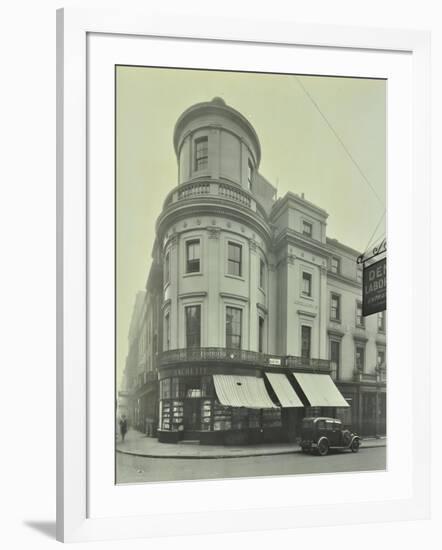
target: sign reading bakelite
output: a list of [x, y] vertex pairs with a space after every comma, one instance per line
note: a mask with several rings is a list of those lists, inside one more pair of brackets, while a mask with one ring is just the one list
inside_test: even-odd
[[364, 266], [363, 275], [363, 315], [366, 316], [386, 310], [386, 258], [368, 266]]

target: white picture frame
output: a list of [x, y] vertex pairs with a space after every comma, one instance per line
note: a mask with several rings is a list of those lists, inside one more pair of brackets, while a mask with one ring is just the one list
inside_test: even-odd
[[[291, 21], [243, 20], [210, 18], [160, 17], [128, 11], [64, 9], [57, 13], [58, 125], [57, 176], [58, 183], [57, 214], [58, 259], [57, 272], [57, 539], [65, 542], [202, 533], [225, 532], [304, 526], [427, 518], [429, 514], [429, 291], [429, 130], [429, 34], [424, 32], [309, 25], [299, 25]], [[106, 480], [97, 481], [97, 454], [91, 442], [95, 433], [92, 418], [97, 407], [96, 378], [100, 372], [90, 331], [90, 305], [93, 282], [89, 270], [89, 264], [94, 248], [89, 232], [96, 222], [95, 197], [89, 186], [91, 159], [88, 153], [90, 106], [89, 79], [91, 75], [90, 40], [93, 36], [112, 37], [124, 43], [145, 37], [151, 41], [186, 40], [196, 44], [209, 41], [227, 45], [233, 50], [242, 45], [262, 45], [270, 49], [311, 48], [338, 53], [374, 52], [378, 55], [407, 56], [411, 69], [406, 97], [410, 111], [410, 164], [404, 168], [406, 185], [402, 190], [401, 213], [394, 213], [389, 204], [389, 218], [397, 220], [389, 228], [392, 238], [389, 242], [389, 308], [406, 301], [409, 311], [409, 324], [403, 329], [419, 343], [418, 347], [408, 338], [402, 343], [390, 315], [389, 337], [404, 365], [403, 373], [397, 377], [397, 387], [410, 397], [402, 428], [398, 414], [390, 445], [397, 452], [402, 436], [404, 470], [393, 480], [389, 497], [362, 496], [356, 501], [341, 499], [334, 491], [327, 500], [292, 504], [281, 496], [288, 478], [270, 478], [244, 481], [252, 495], [258, 484], [262, 492], [281, 491], [275, 503], [265, 506], [258, 499], [254, 506], [228, 496], [238, 493], [239, 481], [200, 482], [198, 490], [205, 484], [218, 491], [222, 505], [217, 510], [192, 505], [192, 496], [185, 510], [146, 510], [140, 503], [140, 495], [151, 493], [160, 503], [165, 494], [181, 493], [186, 483], [146, 485], [135, 488], [128, 496], [134, 505], [122, 512], [112, 505], [112, 494], [124, 503], [123, 490]], [[394, 456], [390, 456], [390, 476], [395, 477]], [[340, 485], [351, 485], [351, 475], [340, 479]], [[110, 416], [108, 433], [114, 430], [114, 418]], [[310, 478], [304, 477], [297, 483], [305, 485]], [[400, 132], [400, 121], [396, 120], [397, 128], [388, 129]], [[411, 227], [402, 237], [399, 229]], [[111, 381], [102, 388], [112, 388], [113, 373]], [[399, 283], [401, 270], [407, 273]], [[395, 238], [398, 246], [390, 247]]]

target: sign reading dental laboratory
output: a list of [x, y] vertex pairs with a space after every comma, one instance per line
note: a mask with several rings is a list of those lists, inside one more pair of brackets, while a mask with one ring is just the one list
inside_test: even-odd
[[386, 258], [381, 260], [368, 266], [364, 266], [363, 273], [363, 316], [366, 316], [386, 310]]

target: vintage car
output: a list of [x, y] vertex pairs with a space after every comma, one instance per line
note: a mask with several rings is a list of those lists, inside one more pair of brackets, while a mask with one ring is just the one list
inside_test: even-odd
[[350, 449], [353, 453], [359, 450], [361, 439], [358, 435], [343, 427], [342, 423], [339, 419], [324, 417], [307, 417], [302, 420], [301, 431], [301, 439], [300, 444], [303, 452], [316, 452], [322, 456], [327, 455], [329, 449]]

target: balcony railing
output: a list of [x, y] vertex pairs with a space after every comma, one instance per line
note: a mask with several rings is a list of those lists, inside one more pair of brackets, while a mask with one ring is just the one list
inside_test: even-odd
[[266, 365], [266, 355], [258, 352], [234, 349], [209, 347], [202, 348], [188, 348], [165, 351], [160, 356], [160, 365], [165, 365], [173, 363], [182, 362], [207, 361], [238, 362], [259, 365]]
[[375, 372], [371, 372], [367, 373], [355, 368], [354, 371], [354, 380], [361, 382], [368, 382], [375, 383], [386, 382], [386, 369], [384, 368], [380, 369], [376, 367]]
[[301, 357], [295, 356], [288, 356], [284, 358], [285, 360], [285, 366], [297, 370], [313, 370], [318, 371], [325, 372], [329, 373], [331, 369], [330, 361], [322, 359]]
[[264, 209], [256, 201], [250, 193], [237, 185], [223, 181], [207, 181], [195, 180], [190, 182], [180, 185], [173, 190], [166, 198], [164, 205], [165, 208], [173, 204], [184, 200], [202, 197], [219, 197], [225, 200], [239, 204], [255, 212], [265, 219], [266, 215]]
[[165, 366], [182, 362], [210, 362], [239, 363], [265, 367], [269, 369], [282, 368], [280, 367], [296, 370], [314, 371], [325, 373], [330, 373], [330, 361], [322, 359], [300, 357], [294, 356], [278, 356], [265, 354], [253, 351], [213, 347], [205, 347], [203, 348], [188, 348], [171, 350], [161, 353], [159, 357], [159, 362], [160, 366]]

